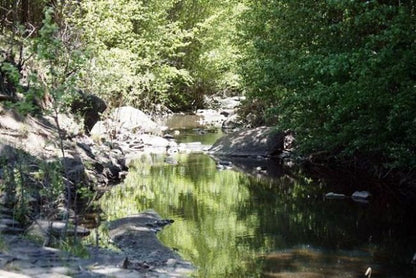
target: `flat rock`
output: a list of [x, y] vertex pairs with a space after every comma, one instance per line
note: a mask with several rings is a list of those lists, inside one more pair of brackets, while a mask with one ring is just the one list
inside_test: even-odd
[[151, 209], [140, 214], [127, 217], [110, 222], [109, 229], [110, 238], [114, 241], [115, 245], [128, 254], [130, 258], [142, 261], [162, 263], [170, 259], [180, 260], [179, 255], [170, 249], [160, 243], [156, 236], [156, 232], [160, 227], [155, 227], [154, 224], [162, 220], [156, 212]]
[[259, 127], [257, 128], [244, 130], [229, 134], [217, 140], [213, 146], [208, 150], [211, 154], [223, 156], [261, 156], [265, 157], [270, 156], [276, 156], [284, 150], [284, 140], [286, 135], [284, 133], [277, 131], [273, 128], [269, 127]]
[[145, 134], [143, 134], [139, 136], [138, 137], [143, 144], [154, 147], [161, 147], [165, 148], [169, 146], [176, 146], [176, 143], [168, 140], [162, 137], [153, 135]]
[[[156, 236], [156, 232], [160, 230], [166, 225], [173, 223], [173, 220], [163, 220], [154, 210], [149, 210], [139, 214], [127, 217], [110, 222], [109, 229], [109, 235], [116, 246], [122, 250], [126, 257], [121, 264], [124, 268], [141, 269], [149, 269], [156, 275], [153, 277], [181, 277], [188, 276], [193, 269], [192, 265], [188, 262], [183, 261], [179, 255], [171, 249], [160, 243]], [[167, 274], [161, 276], [161, 272]]]

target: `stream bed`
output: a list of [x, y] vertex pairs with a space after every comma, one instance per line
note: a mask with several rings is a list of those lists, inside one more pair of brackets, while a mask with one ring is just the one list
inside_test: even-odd
[[[416, 237], [415, 220], [411, 213], [375, 198], [366, 203], [355, 202], [349, 198], [341, 200], [330, 200], [323, 198], [330, 188], [328, 184], [318, 180], [313, 180], [296, 167], [286, 168], [277, 161], [250, 161], [245, 160], [234, 162], [232, 169], [218, 170], [214, 159], [205, 154], [175, 154], [176, 165], [166, 164], [166, 155], [145, 155], [134, 163], [124, 183], [114, 188], [102, 197], [101, 205], [109, 221], [152, 208], [164, 218], [172, 218], [175, 222], [157, 235], [165, 245], [175, 250], [185, 259], [197, 266], [196, 277], [363, 277], [367, 268], [372, 267], [372, 277], [415, 277], [415, 268], [410, 262], [416, 249]], [[193, 141], [206, 134], [191, 135], [194, 131], [183, 132], [179, 141]], [[221, 135], [213, 133], [209, 141]]]

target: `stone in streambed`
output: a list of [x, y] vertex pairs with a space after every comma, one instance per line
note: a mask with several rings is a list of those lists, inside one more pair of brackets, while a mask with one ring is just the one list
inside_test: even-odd
[[250, 156], [254, 157], [261, 156], [266, 157], [279, 155], [285, 148], [284, 142], [287, 135], [286, 133], [281, 132], [269, 127], [260, 127], [258, 128], [244, 130], [227, 135], [217, 140], [213, 146], [209, 150], [210, 154], [221, 156], [236, 156], [234, 157]]

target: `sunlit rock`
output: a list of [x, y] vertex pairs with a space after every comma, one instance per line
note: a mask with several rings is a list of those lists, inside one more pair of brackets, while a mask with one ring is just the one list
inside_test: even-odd
[[117, 123], [120, 128], [124, 128], [133, 131], [138, 131], [155, 133], [159, 133], [163, 128], [153, 121], [144, 113], [140, 110], [129, 106], [126, 106], [115, 109], [112, 115], [113, 121]]

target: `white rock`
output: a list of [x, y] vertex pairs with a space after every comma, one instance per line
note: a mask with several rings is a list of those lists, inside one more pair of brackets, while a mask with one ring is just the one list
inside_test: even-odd
[[139, 138], [145, 145], [149, 145], [155, 147], [166, 147], [170, 146], [171, 147], [175, 147], [177, 144], [164, 138], [158, 136], [145, 134], [141, 134], [143, 135], [138, 136], [138, 140]]
[[171, 266], [173, 266], [177, 264], [177, 260], [171, 258], [167, 260], [166, 265]]
[[368, 267], [364, 275], [368, 277], [369, 278], [371, 278], [372, 270], [372, 268], [370, 267]]
[[352, 195], [351, 197], [354, 199], [362, 199], [366, 200], [366, 199], [370, 198], [371, 194], [367, 191], [355, 191]]
[[103, 121], [98, 121], [93, 127], [90, 132], [91, 135], [98, 136], [102, 136], [106, 134], [108, 130], [108, 128], [107, 124]]
[[121, 127], [131, 130], [136, 129], [140, 129], [146, 132], [151, 132], [159, 130], [159, 125], [153, 121], [144, 113], [140, 110], [130, 106], [126, 106], [115, 109], [112, 115], [114, 121], [119, 123]]

